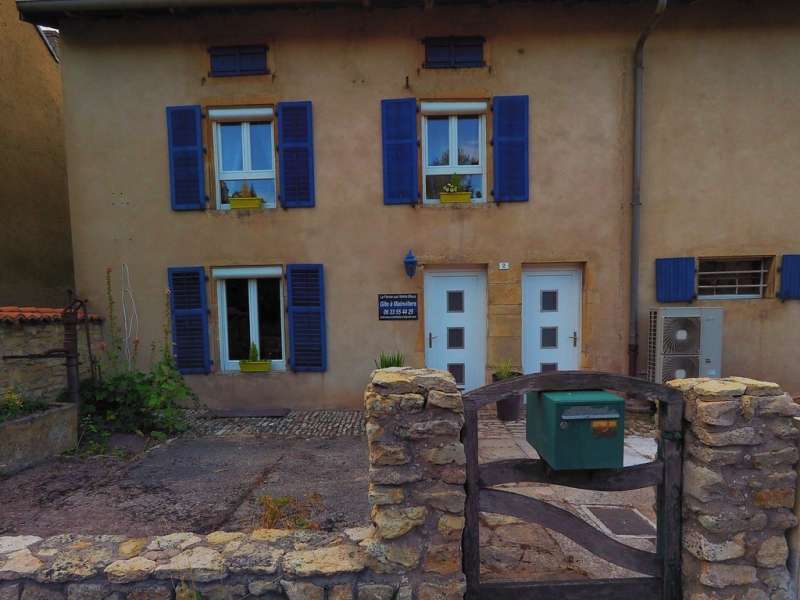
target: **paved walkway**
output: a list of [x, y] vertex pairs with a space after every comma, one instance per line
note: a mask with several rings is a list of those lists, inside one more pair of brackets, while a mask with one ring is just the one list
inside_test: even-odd
[[[641, 575], [616, 566], [596, 557], [564, 536], [536, 525], [497, 515], [483, 515], [481, 530], [482, 580], [544, 580], [621, 577], [633, 577]], [[579, 516], [619, 542], [653, 552], [655, 539], [654, 488], [624, 492], [598, 492], [545, 484], [520, 483], [498, 486], [503, 489], [543, 500]], [[498, 460], [518, 458], [538, 458], [537, 452], [525, 441], [525, 419], [504, 423], [497, 420], [492, 406], [479, 413], [479, 461], [483, 463]], [[649, 418], [635, 417], [626, 429], [624, 460], [626, 466], [653, 461], [656, 451], [653, 426], [648, 424]], [[617, 519], [609, 523], [609, 514]]]
[[191, 432], [198, 436], [261, 435], [269, 435], [303, 439], [322, 438], [331, 438], [343, 436], [365, 436], [365, 425], [363, 411], [347, 410], [292, 411], [286, 417], [216, 417], [209, 410], [185, 410]]

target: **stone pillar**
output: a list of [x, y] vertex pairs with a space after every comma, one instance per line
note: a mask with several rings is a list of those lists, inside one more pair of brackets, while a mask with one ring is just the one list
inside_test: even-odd
[[684, 393], [686, 426], [684, 453], [683, 524], [683, 591], [685, 600], [795, 600], [797, 596], [787, 568], [787, 530], [798, 525], [793, 510], [797, 481], [796, 466], [798, 462], [797, 431], [792, 422], [800, 408], [777, 384], [736, 377], [721, 379], [689, 379], [670, 382]]
[[459, 436], [464, 422], [462, 398], [450, 373], [428, 369], [390, 368], [375, 371], [365, 393], [366, 426], [369, 448], [369, 495], [375, 532], [366, 545], [369, 567], [380, 573], [404, 573], [409, 582], [408, 599], [413, 589], [418, 600], [454, 600], [464, 598], [465, 580], [462, 570], [461, 541], [464, 524], [465, 480], [465, 452]]

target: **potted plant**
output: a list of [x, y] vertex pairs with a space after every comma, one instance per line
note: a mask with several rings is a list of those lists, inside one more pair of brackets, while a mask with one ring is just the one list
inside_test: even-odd
[[404, 355], [399, 352], [389, 353], [381, 352], [378, 358], [374, 361], [376, 368], [380, 369], [392, 367], [404, 367]]
[[448, 183], [444, 185], [439, 195], [439, 199], [441, 203], [470, 203], [472, 198], [472, 194], [462, 183], [462, 176], [453, 173]]
[[[521, 415], [522, 399], [522, 394], [517, 396], [503, 399], [496, 403], [497, 416], [500, 421], [511, 421], [520, 419]], [[504, 361], [495, 367], [492, 377], [493, 382], [510, 379], [521, 376], [523, 374], [514, 370], [511, 361]]]
[[[257, 196], [254, 189], [246, 182], [244, 182], [241, 188], [228, 198], [228, 202], [231, 209], [258, 209], [262, 207], [263, 203], [263, 199]], [[222, 191], [227, 193], [227, 188]]]
[[249, 360], [239, 360], [240, 372], [269, 372], [271, 369], [271, 360], [260, 360], [259, 355], [259, 351], [255, 343], [251, 343], [249, 355]]

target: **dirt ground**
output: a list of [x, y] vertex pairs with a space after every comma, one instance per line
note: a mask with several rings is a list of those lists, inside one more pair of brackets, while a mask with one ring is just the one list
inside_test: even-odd
[[349, 436], [329, 439], [301, 439], [242, 437], [209, 437], [173, 440], [131, 460], [103, 457], [83, 459], [64, 457], [27, 470], [0, 481], [0, 535], [33, 535], [46, 536], [65, 533], [140, 535], [157, 535], [180, 531], [207, 533], [218, 529], [245, 530], [259, 527], [262, 513], [261, 496], [290, 497], [306, 500], [313, 493], [320, 494], [309, 506], [309, 521], [323, 529], [330, 530], [367, 524], [369, 520], [366, 444], [362, 438]]

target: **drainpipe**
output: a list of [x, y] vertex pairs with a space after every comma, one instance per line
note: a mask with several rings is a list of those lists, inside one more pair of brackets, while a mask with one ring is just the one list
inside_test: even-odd
[[643, 83], [644, 77], [644, 47], [649, 36], [661, 19], [667, 7], [668, 0], [659, 0], [656, 9], [648, 24], [642, 31], [637, 42], [634, 55], [634, 130], [633, 173], [631, 211], [629, 324], [629, 376], [637, 376], [638, 340], [639, 274], [641, 192], [642, 146]]

